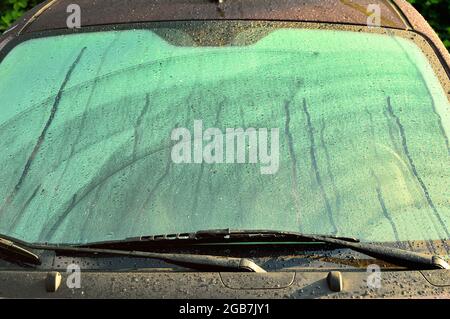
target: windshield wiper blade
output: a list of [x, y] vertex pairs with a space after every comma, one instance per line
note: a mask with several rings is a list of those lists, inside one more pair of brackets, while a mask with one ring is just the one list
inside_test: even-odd
[[[304, 241], [308, 242], [315, 241], [312, 235], [295, 232], [266, 230], [242, 230], [220, 229], [214, 230], [202, 230], [192, 233], [193, 238], [200, 240], [216, 240], [222, 238], [224, 239], [250, 241], [251, 242], [256, 240], [279, 241], [284, 242], [292, 240], [295, 241]], [[361, 241], [358, 238], [330, 235], [320, 235], [320, 237], [333, 239], [357, 243]], [[157, 240], [159, 236], [155, 236]]]
[[40, 257], [38, 255], [17, 243], [4, 237], [0, 237], [0, 251], [1, 251], [11, 259], [16, 262], [22, 262], [35, 265], [40, 265], [41, 263]]
[[[294, 232], [265, 230], [241, 230], [219, 229], [204, 230], [188, 233], [183, 233], [132, 237], [121, 240], [98, 242], [82, 245], [79, 247], [105, 247], [130, 246], [138, 245], [141, 243], [158, 245], [158, 243], [165, 244], [173, 243], [178, 244], [216, 243], [227, 242], [241, 242], [245, 241], [252, 242], [264, 240], [276, 242], [277, 241], [285, 242], [291, 240], [296, 241], [303, 240], [309, 242], [313, 241], [309, 235], [302, 234]], [[338, 239], [350, 242], [359, 242], [359, 239], [352, 237], [345, 237], [330, 235], [321, 235], [324, 237]]]
[[[181, 242], [185, 241], [192, 244], [199, 243], [220, 243], [243, 242], [316, 242], [325, 243], [338, 248], [348, 248], [380, 260], [411, 269], [450, 269], [449, 265], [441, 256], [419, 253], [401, 249], [369, 243], [361, 243], [359, 239], [351, 237], [342, 237], [330, 235], [314, 235], [295, 232], [264, 230], [241, 230], [220, 229], [216, 230], [203, 230], [191, 233], [150, 236], [124, 240], [122, 243], [169, 242]], [[114, 244], [110, 241], [109, 245]]]

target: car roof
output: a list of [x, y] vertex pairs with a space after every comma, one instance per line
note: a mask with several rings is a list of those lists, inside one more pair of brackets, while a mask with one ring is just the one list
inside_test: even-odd
[[[83, 27], [159, 21], [202, 20], [252, 20], [293, 21], [355, 25], [367, 26], [370, 14], [368, 8], [374, 5], [379, 6], [381, 16], [380, 27], [407, 30], [418, 33], [424, 37], [436, 53], [450, 77], [450, 55], [437, 35], [421, 15], [405, 0], [76, 0], [81, 9], [81, 22]], [[14, 25], [0, 37], [0, 51], [5, 44], [2, 45], [2, 40], [36, 32], [67, 29], [68, 7], [74, 0], [47, 0], [28, 12]]]
[[[232, 20], [236, 19], [253, 20], [274, 20], [343, 23], [347, 24], [366, 25], [369, 14], [367, 9], [369, 5], [378, 5], [381, 13], [381, 26], [386, 27], [405, 29], [407, 24], [397, 10], [391, 3], [384, 0], [235, 0], [123, 0], [79, 0], [75, 2], [80, 6], [83, 26], [93, 26], [109, 24], [134, 23], [154, 21], [191, 20]], [[67, 6], [73, 3], [73, 0], [55, 0], [46, 2], [47, 7], [35, 17], [34, 21], [27, 26], [26, 32], [32, 32], [62, 28], [66, 28]]]

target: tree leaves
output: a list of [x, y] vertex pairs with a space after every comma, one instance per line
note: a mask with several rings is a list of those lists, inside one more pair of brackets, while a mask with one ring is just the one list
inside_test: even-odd
[[41, 0], [3, 0], [0, 4], [0, 33], [7, 29], [28, 10], [32, 8], [41, 2], [44, 2]]
[[437, 32], [447, 48], [450, 48], [450, 29], [449, 22], [447, 18], [450, 11], [450, 1], [446, 0], [408, 0], [427, 20], [432, 27]]

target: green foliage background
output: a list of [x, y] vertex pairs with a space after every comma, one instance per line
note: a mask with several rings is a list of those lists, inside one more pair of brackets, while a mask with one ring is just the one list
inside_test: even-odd
[[439, 35], [442, 40], [448, 49], [450, 49], [450, 20], [448, 18], [450, 11], [450, 0], [408, 0], [427, 20], [429, 23]]
[[0, 32], [2, 32], [8, 28], [11, 24], [19, 18], [28, 10], [32, 8], [44, 0], [0, 0]]
[[[421, 12], [431, 25], [439, 34], [441, 38], [447, 47], [450, 48], [450, 21], [446, 19], [450, 12], [450, 0], [407, 0], [411, 3]], [[0, 0], [0, 32], [5, 30], [26, 11], [44, 0]]]

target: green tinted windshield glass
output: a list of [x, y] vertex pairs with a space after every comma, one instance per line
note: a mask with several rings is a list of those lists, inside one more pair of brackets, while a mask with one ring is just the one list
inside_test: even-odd
[[426, 57], [413, 41], [399, 36], [347, 31], [302, 29], [239, 23], [228, 34], [225, 22], [210, 22], [210, 27], [224, 31], [218, 35], [204, 28], [194, 33], [195, 23], [173, 23], [170, 27], [72, 34], [32, 39], [17, 45], [0, 63], [0, 164], [0, 233], [31, 242], [78, 243], [120, 239], [144, 235], [186, 232], [218, 228], [283, 230], [355, 236], [367, 241], [448, 240], [450, 224], [450, 158], [449, 153], [450, 111], [447, 97]]

